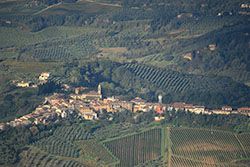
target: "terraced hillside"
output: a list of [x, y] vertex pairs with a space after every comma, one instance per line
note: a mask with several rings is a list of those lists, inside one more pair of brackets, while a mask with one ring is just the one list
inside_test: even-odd
[[[131, 79], [136, 80], [132, 83], [128, 84], [122, 81], [121, 84], [125, 86], [136, 87], [132, 84], [136, 84], [140, 83], [142, 87], [149, 89], [150, 90], [159, 91], [163, 91], [169, 101], [166, 101], [166, 103], [173, 101], [188, 101], [194, 103], [198, 103], [206, 105], [215, 104], [230, 104], [234, 106], [235, 100], [239, 100], [239, 97], [245, 96], [246, 100], [250, 98], [249, 96], [250, 90], [247, 86], [238, 83], [228, 78], [218, 77], [208, 77], [200, 75], [185, 74], [170, 70], [163, 70], [163, 69], [136, 63], [130, 63], [123, 66], [119, 68], [118, 73], [124, 73], [127, 77], [132, 76]], [[113, 80], [115, 81], [121, 79], [116, 74]], [[206, 100], [206, 104], [201, 102]], [[218, 101], [213, 101], [213, 98]], [[196, 98], [199, 97], [200, 101]]]
[[[89, 136], [90, 132], [94, 130], [90, 128], [88, 123], [79, 123], [70, 125], [64, 125], [57, 127], [53, 130], [45, 131], [38, 135], [37, 141], [32, 144], [27, 144], [24, 149], [20, 150], [19, 159], [14, 165], [20, 167], [51, 167], [49, 166], [78, 167], [84, 166], [93, 167], [106, 166], [115, 167], [119, 166], [124, 167], [130, 167], [135, 166], [140, 167], [165, 166], [170, 167], [172, 166], [177, 167], [181, 166], [186, 167], [198, 167], [202, 166], [207, 167], [247, 167], [250, 160], [249, 133], [236, 134], [232, 132], [212, 129], [175, 127], [162, 126], [154, 124], [141, 126], [135, 133], [130, 127], [119, 124], [110, 125], [106, 127], [110, 131], [101, 134]], [[122, 127], [115, 135], [112, 130], [115, 126]], [[9, 165], [5, 164], [4, 167]]]
[[78, 125], [62, 126], [55, 129], [52, 134], [47, 137], [43, 137], [37, 141], [29, 145], [27, 145], [26, 149], [21, 152], [20, 157], [21, 159], [16, 165], [20, 167], [46, 167], [50, 166], [54, 167], [59, 166], [68, 167], [99, 166], [103, 166], [108, 165], [113, 166], [119, 162], [106, 148], [101, 142], [91, 138], [88, 130], [82, 125]]
[[22, 167], [35, 167], [48, 166], [55, 167], [59, 166], [70, 167], [85, 167], [82, 164], [74, 160], [68, 160], [63, 158], [59, 158], [55, 156], [51, 155], [48, 154], [48, 153], [40, 151], [34, 148], [29, 148], [29, 149], [21, 153], [21, 160], [17, 166]]

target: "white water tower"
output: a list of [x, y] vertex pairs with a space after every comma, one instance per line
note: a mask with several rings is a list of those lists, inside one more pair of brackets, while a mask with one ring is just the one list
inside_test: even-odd
[[161, 95], [162, 94], [158, 95], [158, 103], [162, 104], [162, 100], [163, 96]]
[[102, 95], [102, 88], [100, 83], [98, 86], [98, 94], [101, 95]]

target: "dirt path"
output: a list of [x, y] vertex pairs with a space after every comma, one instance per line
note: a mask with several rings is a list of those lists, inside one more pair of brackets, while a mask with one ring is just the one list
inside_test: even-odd
[[247, 154], [247, 153], [243, 145], [240, 140], [236, 134], [234, 134], [234, 135], [241, 147], [246, 157], [248, 157]]
[[88, 2], [95, 3], [101, 5], [107, 6], [118, 7], [123, 7], [121, 5], [117, 4], [113, 4], [107, 3], [97, 2], [93, 0], [80, 0], [77, 2], [85, 2], [83, 1]]
[[52, 5], [49, 6], [33, 14], [33, 15], [37, 15], [44, 12], [45, 11], [51, 8], [58, 6], [62, 4], [62, 2], [59, 2], [59, 3]]
[[168, 127], [166, 128], [167, 134], [167, 150], [168, 148], [167, 152], [168, 160], [167, 159], [168, 163], [167, 162], [168, 165], [166, 166], [171, 167], [171, 163], [172, 151], [171, 149], [172, 145], [170, 137], [170, 127]]

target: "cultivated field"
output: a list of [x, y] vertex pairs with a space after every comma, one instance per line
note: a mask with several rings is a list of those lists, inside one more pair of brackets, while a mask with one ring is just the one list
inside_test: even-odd
[[[172, 128], [170, 132], [171, 144], [172, 142], [171, 149], [173, 156], [171, 162], [175, 166], [182, 164], [186, 164], [186, 166], [198, 166], [194, 164], [200, 163], [205, 164], [201, 166], [218, 166], [216, 165], [228, 166], [229, 163], [233, 165], [236, 160], [248, 158], [250, 156], [246, 154], [245, 150], [248, 150], [247, 147], [241, 144], [236, 135], [230, 132], [209, 130], [207, 129], [199, 129], [177, 128]], [[240, 135], [243, 140], [246, 140], [246, 136]], [[249, 135], [248, 140], [249, 142]]]
[[158, 158], [161, 154], [161, 129], [154, 129], [147, 131], [137, 134], [130, 136], [128, 136], [109, 141], [104, 143], [109, 150], [120, 160], [120, 164], [117, 166], [125, 167], [130, 166], [134, 166], [144, 162]]
[[[62, 126], [57, 128], [50, 137], [45, 137], [39, 140], [30, 146], [20, 154], [21, 160], [19, 166], [31, 167], [59, 166], [72, 167], [88, 166], [92, 167], [107, 166], [115, 167], [113, 166], [130, 167], [135, 166], [139, 167], [146, 166], [150, 167], [154, 166], [183, 167], [247, 167], [250, 160], [249, 134], [246, 133], [237, 135], [231, 132], [205, 129], [183, 128], [174, 128], [157, 126], [153, 128], [146, 129], [142, 129], [136, 133], [130, 132], [113, 137], [107, 137], [106, 134], [98, 134], [99, 137], [91, 136], [84, 125], [78, 124], [79, 125]], [[100, 136], [106, 136], [104, 141]]]

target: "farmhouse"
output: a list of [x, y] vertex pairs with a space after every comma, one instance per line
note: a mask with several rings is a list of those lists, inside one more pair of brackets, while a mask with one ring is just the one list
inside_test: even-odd
[[31, 83], [22, 81], [16, 84], [18, 85], [15, 86], [19, 87], [26, 88], [30, 86], [30, 84]]
[[210, 51], [215, 51], [216, 49], [216, 44], [209, 44], [209, 46], [208, 46]]
[[192, 61], [193, 57], [193, 54], [191, 53], [187, 53], [182, 57], [187, 60]]
[[47, 81], [50, 75], [50, 73], [46, 72], [44, 72], [40, 74], [39, 79], [41, 81]]

